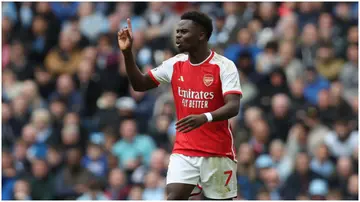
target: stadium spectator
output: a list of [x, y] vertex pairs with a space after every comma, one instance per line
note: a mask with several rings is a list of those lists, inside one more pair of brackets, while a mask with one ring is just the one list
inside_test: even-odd
[[301, 59], [302, 62], [304, 66], [310, 66], [314, 65], [316, 55], [316, 51], [318, 46], [318, 32], [315, 24], [314, 24], [309, 23], [305, 25], [301, 34], [301, 39], [299, 45], [297, 46], [297, 50], [296, 54], [299, 59]]
[[292, 170], [294, 162], [293, 161], [288, 155], [283, 143], [281, 140], [275, 140], [271, 142], [269, 150], [269, 155], [270, 153], [275, 168], [276, 168], [277, 173], [280, 186], [284, 181], [285, 181], [290, 174]]
[[2, 76], [3, 86], [3, 99], [8, 100], [8, 101], [13, 99], [13, 98], [17, 96], [21, 93], [21, 89], [23, 85], [22, 83], [18, 81], [14, 72], [9, 69], [5, 69], [3, 72]]
[[308, 191], [307, 189], [312, 180], [319, 178], [319, 175], [315, 173], [309, 169], [309, 160], [310, 162], [309, 156], [305, 153], [299, 153], [296, 157], [295, 164], [295, 168], [292, 174], [290, 174], [282, 188], [281, 193], [282, 199], [289, 200], [295, 200], [296, 197], [302, 193], [307, 193]]
[[340, 157], [344, 156], [349, 157], [351, 156], [355, 148], [358, 147], [357, 138], [358, 140], [358, 132], [354, 131], [351, 131], [348, 120], [341, 120], [341, 118], [335, 121], [334, 127], [334, 131], [331, 132], [326, 135], [325, 139], [325, 143], [329, 148], [331, 155], [335, 157]]
[[22, 81], [33, 78], [32, 64], [30, 62], [25, 52], [26, 51], [24, 45], [21, 41], [15, 41], [17, 40], [13, 41], [11, 45], [10, 58], [10, 62], [8, 67], [7, 68], [11, 69], [15, 75], [17, 80]]
[[56, 198], [74, 199], [85, 193], [88, 188], [88, 182], [92, 175], [88, 170], [81, 166], [81, 159], [82, 155], [81, 150], [76, 148], [72, 148], [67, 150], [66, 157], [66, 166], [59, 171], [56, 177], [55, 182], [56, 183], [55, 188]]
[[358, 189], [356, 189], [356, 186], [358, 186], [358, 175], [353, 175], [349, 178], [347, 188], [346, 199], [353, 200], [358, 200]]
[[15, 190], [15, 186], [17, 179], [16, 174], [17, 176], [17, 174], [13, 157], [12, 157], [10, 152], [3, 149], [2, 152], [2, 184], [3, 188], [2, 189], [2, 193], [3, 197], [7, 199], [7, 200], [11, 200], [15, 197], [13, 191]]
[[262, 119], [258, 120], [258, 121], [256, 125], [254, 124], [250, 130], [251, 132], [251, 136], [249, 142], [249, 143], [252, 147], [256, 155], [257, 156], [268, 151], [269, 142], [270, 134], [270, 129], [268, 123], [264, 120]]
[[145, 189], [141, 186], [137, 185], [138, 186], [133, 186], [131, 190], [130, 189], [129, 197], [126, 199], [131, 200], [143, 200], [143, 189]]
[[310, 200], [325, 200], [328, 194], [328, 186], [326, 182], [326, 181], [319, 179], [315, 179], [310, 182], [309, 187]]
[[239, 147], [238, 152], [239, 158], [238, 159], [237, 177], [238, 181], [238, 187], [240, 194], [244, 199], [251, 200], [255, 199], [256, 191], [256, 174], [257, 176], [256, 169], [254, 164], [255, 158], [254, 153], [250, 145], [246, 143], [242, 143]]
[[290, 101], [287, 95], [283, 94], [276, 94], [272, 96], [271, 105], [271, 113], [268, 114], [267, 120], [270, 126], [271, 135], [270, 138], [271, 140], [278, 139], [282, 140], [282, 141], [286, 142], [288, 133], [290, 129], [294, 122], [294, 118], [291, 111], [290, 105]]
[[158, 149], [153, 152], [151, 157], [150, 164], [149, 166], [141, 166], [136, 169], [131, 176], [132, 182], [141, 184], [144, 183], [144, 178], [147, 173], [151, 171], [155, 172], [161, 176], [162, 177], [166, 177], [167, 165], [169, 158], [167, 155], [166, 151], [162, 149]]
[[126, 178], [126, 174], [120, 169], [119, 168], [115, 168], [110, 171], [108, 179], [109, 185], [105, 192], [106, 195], [109, 199], [114, 200], [125, 200], [127, 199], [131, 189], [131, 186], [128, 185], [128, 182]]
[[150, 171], [145, 177], [144, 179], [144, 183], [145, 187], [143, 193], [143, 200], [164, 200], [165, 196], [165, 191], [164, 182], [165, 184], [164, 178], [161, 178], [159, 174], [160, 173], [158, 173], [154, 171]]
[[270, 192], [270, 199], [273, 200], [279, 200], [281, 199], [280, 192], [280, 182], [279, 175], [277, 170], [273, 168], [274, 169], [271, 169], [267, 172], [265, 180], [265, 185], [266, 189]]
[[87, 109], [82, 113], [82, 117], [91, 118], [95, 113], [97, 109], [96, 103], [97, 99], [101, 96], [102, 90], [102, 89], [99, 76], [95, 74], [95, 70], [94, 65], [88, 60], [83, 59], [80, 63], [78, 67], [77, 72], [74, 79], [77, 87], [84, 101], [84, 106], [83, 108]]
[[43, 200], [52, 199], [54, 194], [54, 182], [55, 184], [54, 178], [55, 177], [50, 174], [49, 173], [49, 168], [45, 160], [38, 159], [33, 161], [32, 162], [32, 172], [33, 176], [31, 176], [29, 180], [29, 184], [31, 188], [31, 196], [32, 200]]
[[328, 148], [323, 144], [318, 147], [315, 155], [311, 161], [310, 164], [310, 169], [319, 175], [326, 179], [330, 179], [333, 174], [335, 170], [335, 167], [333, 163], [330, 159]]
[[16, 200], [32, 200], [31, 196], [31, 192], [32, 188], [31, 187], [27, 181], [23, 180], [19, 179], [21, 180], [17, 180], [14, 186], [14, 190], [11, 196], [11, 199]]
[[14, 152], [13, 157], [16, 170], [18, 174], [22, 175], [26, 173], [30, 166], [30, 162], [27, 159], [27, 155], [28, 145], [24, 140], [20, 139], [18, 140], [17, 140], [14, 146]]
[[71, 74], [75, 72], [78, 65], [80, 61], [81, 53], [77, 50], [76, 45], [76, 38], [73, 38], [72, 31], [68, 30], [64, 30], [60, 33], [59, 40], [59, 44], [57, 47], [53, 47], [49, 52], [45, 58], [44, 64], [48, 70], [52, 75], [57, 76], [64, 73]]
[[353, 173], [353, 169], [351, 165], [351, 159], [348, 157], [340, 157], [337, 162], [336, 169], [337, 175], [334, 176], [330, 181], [330, 186], [336, 189], [339, 189], [344, 197], [345, 195], [346, 197], [347, 188], [347, 184], [350, 177]]
[[107, 171], [108, 173], [107, 163], [107, 159], [105, 154], [103, 150], [104, 138], [102, 134], [92, 134], [90, 138], [90, 142], [87, 146], [87, 150], [85, 155], [82, 160], [82, 165], [86, 168], [96, 176], [101, 177], [106, 177]]
[[46, 107], [46, 101], [42, 98], [41, 97], [39, 93], [38, 88], [35, 82], [31, 80], [27, 80], [23, 82], [22, 94], [26, 100], [29, 106], [28, 105], [28, 110], [31, 111], [36, 110], [34, 109], [42, 108]]
[[358, 74], [358, 46], [355, 44], [350, 44], [347, 50], [347, 57], [349, 61], [346, 63], [342, 69], [340, 76], [340, 80], [341, 82], [344, 86], [344, 94], [346, 97], [346, 99], [349, 99], [357, 95], [358, 85], [358, 78], [354, 78], [356, 77], [354, 76]]
[[332, 44], [328, 43], [324, 43], [319, 45], [319, 47], [317, 51], [316, 66], [317, 70], [321, 76], [325, 77], [328, 81], [333, 81], [337, 79], [341, 71], [344, 64], [342, 59], [338, 59], [333, 52], [333, 48]]
[[56, 90], [51, 94], [49, 98], [50, 100], [57, 99], [62, 99], [65, 103], [67, 108], [72, 111], [79, 112], [83, 109], [82, 102], [83, 104], [83, 98], [79, 92], [75, 87], [74, 81], [73, 80], [71, 76], [66, 74], [62, 74], [64, 75], [59, 76], [57, 80]]
[[88, 189], [84, 194], [77, 198], [77, 200], [108, 200], [108, 198], [107, 198], [102, 190], [101, 184], [97, 181], [95, 180], [93, 180], [89, 182]]
[[242, 28], [237, 34], [237, 41], [238, 43], [231, 45], [227, 48], [224, 51], [224, 56], [231, 60], [235, 63], [237, 62], [236, 60], [241, 53], [245, 51], [249, 52], [251, 54], [253, 62], [257, 61], [256, 60], [257, 55], [260, 53], [261, 49], [259, 48], [253, 43], [252, 38], [250, 31], [246, 28]]
[[151, 137], [143, 135], [138, 134], [137, 127], [136, 123], [134, 119], [125, 119], [121, 124], [119, 130], [120, 135], [122, 139], [115, 143], [113, 147], [112, 152], [118, 158], [120, 163], [118, 167], [128, 170], [135, 170], [140, 164], [144, 163], [145, 165], [149, 165], [150, 161], [151, 154], [155, 148], [155, 144]]
[[50, 146], [47, 151], [46, 159], [48, 164], [51, 175], [55, 175], [54, 176], [61, 170], [64, 163], [63, 150], [61, 149], [57, 146]]

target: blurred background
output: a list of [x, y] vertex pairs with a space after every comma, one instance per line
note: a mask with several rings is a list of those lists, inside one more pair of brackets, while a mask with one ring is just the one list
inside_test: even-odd
[[177, 54], [174, 44], [174, 28], [183, 12], [191, 10], [199, 10], [208, 14], [213, 19], [214, 31], [210, 41], [212, 49], [232, 60], [238, 67], [243, 93], [239, 115], [231, 120], [238, 154], [238, 199], [254, 200], [309, 199], [326, 199], [331, 200], [358, 199], [358, 3], [323, 3], [319, 2], [253, 3], [249, 2], [203, 3], [150, 2], [60, 3], [2, 2], [2, 200], [22, 199], [137, 200], [165, 200], [165, 180], [168, 162], [175, 136], [175, 111], [170, 86], [162, 86], [148, 92], [135, 92], [129, 85], [122, 55], [118, 48], [116, 35], [118, 30], [126, 25], [126, 17], [131, 17], [134, 35], [133, 49], [138, 67], [144, 72], [159, 65], [163, 61]]

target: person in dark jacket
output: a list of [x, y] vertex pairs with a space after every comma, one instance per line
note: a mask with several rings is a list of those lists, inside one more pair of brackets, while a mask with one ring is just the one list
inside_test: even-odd
[[34, 200], [50, 200], [54, 199], [54, 178], [53, 176], [49, 174], [49, 168], [46, 161], [41, 159], [37, 159], [32, 162], [32, 175], [29, 180], [29, 181], [31, 188], [31, 198]]
[[307, 193], [309, 186], [310, 182], [314, 179], [318, 179], [317, 178], [321, 179], [323, 178], [309, 169], [309, 157], [307, 153], [302, 152], [297, 155], [296, 160], [295, 170], [287, 179], [281, 189], [280, 194], [283, 200], [295, 200], [298, 195], [302, 193]]
[[59, 173], [56, 177], [55, 186], [55, 193], [57, 199], [75, 199], [82, 194], [86, 192], [88, 180], [93, 177], [91, 173], [85, 168], [81, 164], [81, 158], [82, 156], [80, 148], [72, 148], [67, 151], [66, 158], [66, 165]]

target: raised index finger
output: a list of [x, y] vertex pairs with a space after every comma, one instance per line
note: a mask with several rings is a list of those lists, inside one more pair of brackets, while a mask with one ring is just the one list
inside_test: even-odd
[[132, 35], [132, 27], [130, 18], [127, 18], [128, 29], [130, 33], [131, 37]]

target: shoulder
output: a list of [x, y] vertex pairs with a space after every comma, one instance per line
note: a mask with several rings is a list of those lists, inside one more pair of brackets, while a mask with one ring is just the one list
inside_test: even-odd
[[210, 64], [212, 64], [217, 65], [220, 69], [221, 72], [234, 71], [232, 70], [236, 69], [235, 63], [231, 60], [222, 55], [215, 53], [213, 58], [210, 60]]
[[350, 138], [351, 138], [357, 142], [358, 136], [358, 131], [353, 131], [352, 133], [351, 131]]
[[336, 140], [336, 135], [334, 131], [332, 131], [328, 132], [328, 133], [325, 137], [325, 142], [329, 144], [333, 144]]
[[118, 140], [113, 146], [114, 149], [116, 149], [121, 146], [123, 145], [123, 141], [122, 140]]
[[215, 52], [214, 51], [214, 55], [213, 57], [210, 61], [210, 63], [215, 64], [221, 65], [226, 64], [230, 64], [230, 63], [234, 64], [233, 61], [224, 56], [219, 54]]
[[152, 141], [152, 138], [150, 136], [143, 134], [139, 135], [137, 135], [137, 141], [146, 142]]
[[180, 53], [182, 54], [178, 54], [164, 61], [164, 63], [171, 63], [173, 64], [177, 62], [180, 62], [188, 60], [188, 55], [186, 54]]
[[184, 62], [184, 61], [188, 60], [188, 55], [184, 54], [178, 54], [168, 59], [163, 61], [160, 66], [157, 67], [152, 70], [152, 73], [154, 73], [158, 71], [158, 69], [160, 73], [164, 73], [166, 72], [171, 75], [172, 73], [173, 68], [176, 63], [180, 62]]

